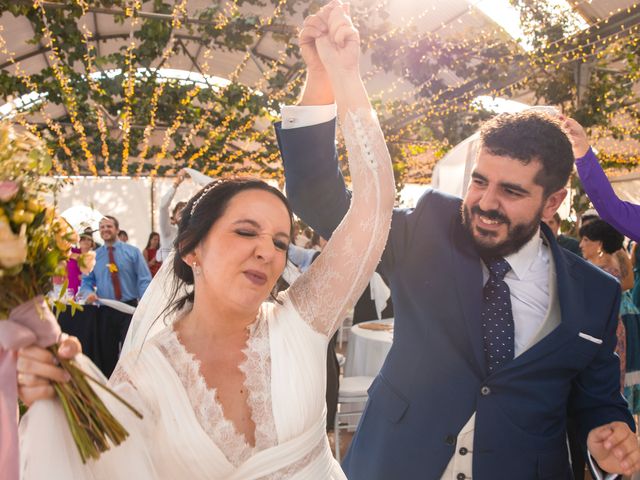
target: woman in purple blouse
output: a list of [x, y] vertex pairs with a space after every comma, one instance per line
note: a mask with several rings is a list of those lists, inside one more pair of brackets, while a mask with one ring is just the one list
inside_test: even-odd
[[572, 143], [578, 174], [586, 192], [601, 218], [626, 236], [636, 241], [640, 241], [640, 205], [633, 204], [619, 199], [601, 167], [595, 154], [591, 148], [584, 128], [577, 122], [571, 118], [561, 117], [565, 128]]

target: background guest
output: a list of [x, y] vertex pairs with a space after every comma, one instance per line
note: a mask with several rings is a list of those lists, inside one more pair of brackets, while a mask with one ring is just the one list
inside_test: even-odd
[[160, 236], [158, 232], [151, 232], [149, 236], [147, 244], [142, 253], [146, 261], [152, 277], [156, 274], [160, 267], [162, 263], [155, 258], [159, 249], [160, 243]]
[[[631, 290], [634, 284], [633, 269], [631, 260], [624, 248], [621, 248], [612, 254], [616, 259], [620, 275], [617, 276], [621, 286], [622, 291]], [[594, 220], [602, 220], [595, 209], [589, 209], [583, 213], [580, 218], [580, 225], [581, 227]], [[620, 235], [624, 242], [624, 236], [620, 234]]]
[[128, 233], [124, 230], [120, 230], [118, 233], [118, 238], [121, 242], [126, 243], [128, 243], [129, 237], [128, 238]]
[[572, 119], [563, 117], [563, 124], [572, 143], [577, 171], [585, 191], [602, 219], [611, 225], [617, 230], [635, 241], [640, 241], [640, 206], [622, 200], [617, 196], [590, 146], [585, 130], [579, 123]]
[[177, 234], [177, 225], [180, 219], [183, 208], [186, 206], [186, 202], [182, 201], [176, 203], [172, 210], [171, 203], [180, 185], [188, 175], [197, 185], [204, 187], [214, 179], [191, 168], [186, 168], [179, 171], [170, 189], [161, 197], [159, 208], [159, 222], [160, 246], [155, 258], [160, 262], [166, 260], [173, 247], [173, 242]]
[[631, 249], [631, 258], [633, 267], [634, 275], [634, 286], [632, 292], [632, 296], [633, 302], [636, 306], [636, 307], [640, 308], [640, 249], [638, 246], [638, 242], [634, 242]]
[[[618, 347], [617, 351], [620, 357], [623, 376], [624, 393], [632, 413], [636, 414], [640, 413], [640, 311], [633, 303], [629, 289], [625, 289], [622, 295], [620, 307], [620, 314], [621, 322], [618, 329]], [[618, 260], [617, 252], [624, 252], [623, 247], [624, 236], [610, 225], [601, 219], [595, 219], [582, 226], [580, 230], [580, 245], [585, 259], [598, 266], [619, 279], [626, 276]]]
[[86, 227], [83, 232], [83, 235], [91, 239], [92, 244], [92, 248], [93, 250], [97, 250], [102, 245], [97, 242], [96, 241], [93, 236], [93, 235], [96, 230], [94, 230], [90, 227]]
[[95, 261], [95, 253], [93, 253], [93, 247], [94, 243], [91, 236], [83, 233], [79, 236], [78, 247], [72, 247], [70, 258], [67, 263], [67, 280], [68, 284], [67, 289], [72, 291], [74, 297], [79, 290], [81, 283], [83, 274], [88, 274], [93, 268]]
[[560, 233], [561, 221], [562, 220], [559, 214], [556, 212], [552, 218], [544, 221], [548, 225], [552, 232], [554, 234], [559, 245], [569, 251], [579, 256], [582, 256], [578, 240], [572, 237]]
[[160, 241], [160, 246], [158, 251], [156, 257], [159, 262], [165, 261], [173, 247], [173, 241], [177, 233], [177, 225], [180, 219], [182, 209], [186, 206], [186, 202], [178, 202], [171, 211], [170, 205], [179, 187], [186, 177], [186, 172], [182, 169], [174, 180], [171, 187], [161, 198], [159, 208], [159, 219]]
[[[100, 222], [99, 227], [100, 235], [105, 244], [96, 251], [96, 265], [92, 272], [87, 275], [83, 276], [80, 292], [87, 303], [92, 303], [101, 298], [121, 301], [135, 307], [151, 281], [151, 275], [144, 257], [138, 248], [118, 240], [119, 223], [116, 218], [111, 216], [105, 216]], [[100, 346], [101, 365], [106, 376], [110, 376], [115, 366], [131, 320], [131, 315], [108, 307], [102, 307], [98, 335]]]

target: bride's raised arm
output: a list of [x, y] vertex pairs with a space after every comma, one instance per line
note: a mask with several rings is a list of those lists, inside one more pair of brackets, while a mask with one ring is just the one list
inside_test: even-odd
[[302, 41], [315, 41], [316, 50], [330, 77], [338, 108], [338, 114], [348, 153], [348, 160], [352, 183], [353, 194], [349, 210], [316, 261], [290, 288], [286, 293], [301, 316], [317, 331], [330, 336], [335, 332], [349, 307], [353, 305], [368, 283], [381, 257], [389, 231], [395, 194], [394, 182], [390, 156], [376, 116], [371, 106], [359, 72], [359, 36], [350, 19], [346, 7], [338, 2], [333, 2], [310, 20], [305, 22], [306, 31], [301, 34]]

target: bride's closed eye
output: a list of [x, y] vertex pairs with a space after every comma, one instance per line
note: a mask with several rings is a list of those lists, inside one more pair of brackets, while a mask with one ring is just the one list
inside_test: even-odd
[[[244, 237], [256, 237], [260, 235], [258, 232], [250, 230], [242, 229], [238, 229], [234, 231], [237, 234]], [[275, 247], [279, 250], [283, 251], [287, 251], [289, 246], [287, 242], [282, 240], [274, 239], [273, 242]]]
[[254, 237], [258, 235], [258, 233], [254, 231], [246, 230], [242, 229], [238, 229], [234, 231], [236, 232], [235, 233], [241, 236], [248, 237]]
[[276, 248], [282, 251], [287, 251], [289, 247], [289, 245], [287, 242], [280, 240], [274, 239], [274, 244]]

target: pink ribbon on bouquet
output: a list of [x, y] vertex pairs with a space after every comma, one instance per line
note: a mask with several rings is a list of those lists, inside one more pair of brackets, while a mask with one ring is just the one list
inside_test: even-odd
[[7, 320], [0, 320], [0, 471], [4, 480], [19, 480], [18, 425], [17, 396], [17, 363], [16, 350], [34, 344], [44, 348], [54, 344], [59, 338], [61, 331], [56, 319], [41, 295], [18, 306], [11, 311]]

